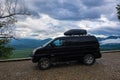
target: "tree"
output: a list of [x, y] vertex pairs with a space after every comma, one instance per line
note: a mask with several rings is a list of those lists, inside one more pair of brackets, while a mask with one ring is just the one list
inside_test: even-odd
[[10, 52], [14, 49], [10, 47], [11, 46], [6, 45], [12, 37], [13, 38], [14, 38], [13, 27], [14, 27], [16, 22], [17, 22], [17, 17], [21, 15], [29, 15], [29, 12], [26, 6], [24, 1], [22, 0], [1, 0], [0, 3], [0, 56], [7, 56], [12, 53]]
[[120, 19], [120, 5], [117, 5], [116, 10], [117, 8], [117, 14], [119, 21]]
[[1, 39], [0, 42], [0, 57], [9, 57], [12, 53], [13, 48], [12, 47], [7, 45], [7, 44], [9, 41], [9, 39], [5, 38], [3, 39]]

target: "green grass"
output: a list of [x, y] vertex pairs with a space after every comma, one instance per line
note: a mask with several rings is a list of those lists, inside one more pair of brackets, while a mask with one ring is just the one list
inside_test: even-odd
[[32, 53], [32, 49], [27, 49], [23, 50], [13, 50], [13, 54], [8, 57], [0, 57], [0, 60], [10, 59], [19, 58], [24, 58], [31, 57]]
[[14, 50], [12, 55], [9, 57], [10, 59], [13, 58], [23, 58], [30, 57], [32, 53], [32, 50], [30, 49], [26, 49], [28, 50]]

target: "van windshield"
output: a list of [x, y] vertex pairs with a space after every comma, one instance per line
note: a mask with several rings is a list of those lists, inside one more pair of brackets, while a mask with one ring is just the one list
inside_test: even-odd
[[41, 46], [44, 47], [45, 47], [50, 44], [53, 40], [51, 40], [49, 41], [43, 45]]

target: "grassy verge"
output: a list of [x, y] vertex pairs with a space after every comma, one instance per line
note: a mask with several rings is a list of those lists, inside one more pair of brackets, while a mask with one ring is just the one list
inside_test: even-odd
[[32, 53], [32, 50], [30, 49], [26, 49], [28, 50], [14, 50], [13, 53], [9, 58], [23, 58], [30, 57]]
[[27, 49], [23, 50], [13, 50], [13, 54], [11, 56], [4, 58], [6, 57], [0, 57], [1, 60], [6, 59], [21, 58], [25, 58], [30, 57], [32, 53], [32, 49]]

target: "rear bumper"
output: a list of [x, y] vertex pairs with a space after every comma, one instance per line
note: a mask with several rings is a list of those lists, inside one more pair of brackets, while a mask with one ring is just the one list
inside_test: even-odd
[[102, 54], [101, 53], [97, 53], [93, 55], [95, 55], [95, 58], [101, 58], [102, 56]]

